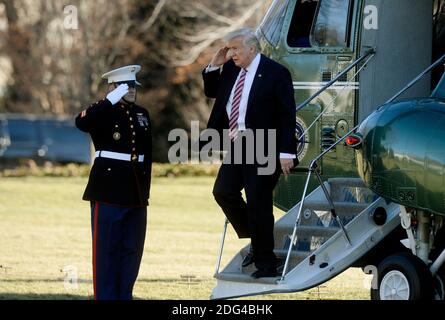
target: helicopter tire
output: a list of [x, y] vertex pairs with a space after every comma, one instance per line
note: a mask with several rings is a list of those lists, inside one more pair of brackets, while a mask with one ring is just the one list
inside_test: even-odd
[[378, 267], [378, 289], [371, 288], [371, 300], [433, 300], [433, 281], [431, 273], [425, 263], [417, 257], [407, 252], [393, 254], [383, 260]]

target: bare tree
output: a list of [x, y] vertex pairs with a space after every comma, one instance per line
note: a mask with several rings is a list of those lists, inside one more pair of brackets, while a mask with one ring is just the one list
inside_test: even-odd
[[169, 130], [176, 127], [188, 127], [191, 120], [207, 120], [209, 107], [202, 94], [201, 71], [211, 58], [219, 39], [232, 30], [246, 25], [255, 27], [265, 8], [265, 1], [249, 0], [232, 0], [228, 1], [212, 0], [155, 0], [151, 1], [123, 0], [70, 1], [78, 10], [78, 30], [64, 28], [64, 4], [59, 0], [0, 0], [3, 5], [7, 21], [5, 41], [0, 43], [0, 54], [8, 57], [12, 67], [12, 76], [6, 101], [6, 109], [11, 112], [23, 112], [61, 114], [75, 114], [105, 94], [101, 73], [123, 65], [137, 63], [144, 66], [140, 76], [144, 86], [139, 97], [139, 103], [149, 109], [154, 119], [155, 131], [159, 138], [157, 145], [163, 155], [168, 146], [167, 137]]
[[80, 28], [76, 30], [65, 30], [64, 25], [63, 4], [56, 0], [1, 0], [5, 7], [8, 25], [7, 30], [7, 39], [2, 49], [12, 62], [13, 82], [9, 90], [8, 110], [15, 112], [27, 112], [65, 114], [78, 110], [95, 96], [99, 89], [100, 73], [130, 51], [127, 35], [134, 22], [129, 18], [130, 0], [100, 0], [92, 2], [73, 1], [79, 10]]

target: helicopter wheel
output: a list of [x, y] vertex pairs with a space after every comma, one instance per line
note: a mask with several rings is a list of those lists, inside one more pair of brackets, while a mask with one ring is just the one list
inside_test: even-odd
[[434, 289], [434, 296], [435, 300], [442, 301], [444, 301], [445, 299], [445, 267], [443, 267], [439, 269], [437, 273], [433, 279]]
[[438, 274], [434, 278], [434, 295], [435, 300], [441, 301], [445, 300], [445, 292], [444, 283], [442, 279], [443, 276], [442, 276]]
[[398, 253], [388, 257], [381, 262], [378, 268], [378, 289], [371, 289], [371, 300], [433, 300], [433, 280], [430, 271], [423, 261], [409, 253]]

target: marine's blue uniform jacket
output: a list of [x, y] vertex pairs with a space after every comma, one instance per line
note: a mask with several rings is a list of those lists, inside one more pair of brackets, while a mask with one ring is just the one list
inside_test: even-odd
[[[79, 129], [91, 135], [96, 151], [105, 151], [123, 154], [131, 154], [131, 161], [124, 161], [99, 157], [95, 159], [83, 198], [85, 200], [126, 207], [138, 207], [147, 206], [150, 190], [152, 159], [152, 131], [150, 118], [147, 110], [134, 104], [126, 105], [119, 103], [113, 106], [109, 100], [105, 99], [95, 103], [76, 117], [76, 125]], [[139, 162], [140, 156], [144, 156], [143, 162]]]

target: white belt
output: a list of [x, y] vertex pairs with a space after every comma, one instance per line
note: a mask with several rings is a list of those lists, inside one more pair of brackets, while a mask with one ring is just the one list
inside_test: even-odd
[[[128, 162], [132, 161], [132, 155], [130, 154], [119, 153], [115, 152], [103, 151], [98, 151], [95, 153], [95, 157], [98, 158], [105, 158], [117, 160], [128, 161]], [[137, 162], [144, 162], [145, 155], [139, 155], [137, 160], [139, 161]]]

